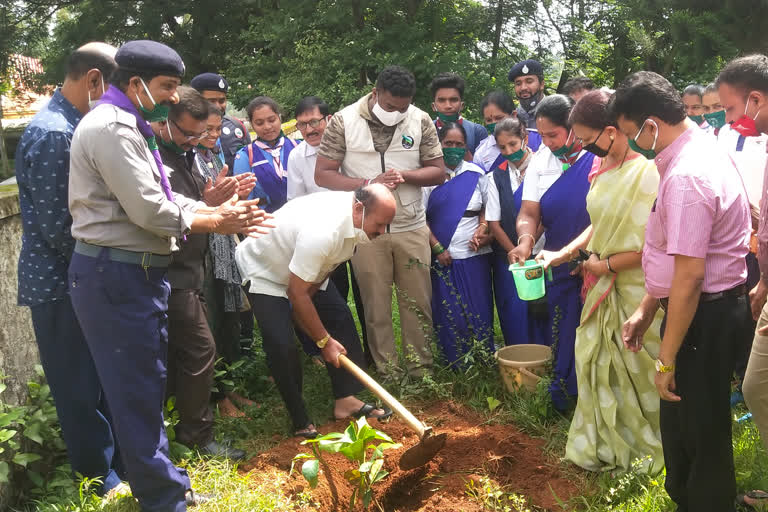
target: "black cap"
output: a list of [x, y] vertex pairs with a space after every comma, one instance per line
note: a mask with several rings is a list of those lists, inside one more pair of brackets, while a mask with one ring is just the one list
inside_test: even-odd
[[205, 91], [214, 91], [226, 93], [228, 89], [228, 83], [221, 75], [214, 73], [206, 72], [208, 73], [203, 73], [196, 76], [190, 81], [190, 86], [200, 92]]
[[131, 72], [182, 77], [185, 71], [184, 63], [178, 53], [171, 48], [159, 42], [148, 40], [136, 40], [127, 42], [120, 47], [115, 55], [115, 59], [120, 69]]
[[511, 82], [520, 76], [533, 75], [541, 77], [543, 76], [543, 69], [542, 65], [539, 61], [532, 59], [528, 59], [517, 63], [512, 67], [508, 75], [508, 80]]

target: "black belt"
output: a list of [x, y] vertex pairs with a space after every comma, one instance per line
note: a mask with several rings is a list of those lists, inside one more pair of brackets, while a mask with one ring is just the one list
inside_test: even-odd
[[[706, 293], [702, 292], [700, 296], [699, 302], [702, 303], [712, 302], [718, 300], [729, 297], [738, 297], [747, 294], [747, 288], [746, 284], [741, 284], [731, 289], [719, 292], [711, 293]], [[667, 311], [669, 298], [667, 297], [659, 299], [660, 307], [665, 311]]]
[[475, 211], [471, 210], [467, 210], [463, 213], [463, 217], [476, 217], [480, 215], [481, 211], [479, 210]]
[[74, 251], [79, 254], [91, 257], [98, 257], [105, 248], [107, 251], [107, 258], [112, 261], [139, 265], [143, 268], [167, 268], [171, 260], [171, 255], [161, 255], [149, 252], [136, 252], [116, 248], [104, 247], [90, 244], [77, 240]]

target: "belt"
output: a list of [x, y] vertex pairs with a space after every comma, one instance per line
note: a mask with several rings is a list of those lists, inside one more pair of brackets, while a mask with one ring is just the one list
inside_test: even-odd
[[467, 210], [463, 213], [463, 217], [476, 217], [480, 215], [481, 211], [479, 210], [475, 211], [471, 210]]
[[[746, 284], [741, 284], [731, 289], [719, 292], [711, 293], [701, 293], [699, 301], [701, 303], [713, 302], [714, 301], [729, 297], [736, 297], [744, 295], [747, 293], [747, 288]], [[660, 306], [665, 312], [667, 311], [669, 298], [667, 297], [659, 299]]]
[[91, 257], [97, 257], [101, 254], [102, 250], [106, 249], [108, 259], [116, 262], [139, 265], [143, 268], [167, 268], [171, 260], [171, 255], [161, 255], [148, 252], [137, 252], [114, 248], [100, 246], [90, 244], [77, 240], [75, 246], [74, 251], [79, 254]]

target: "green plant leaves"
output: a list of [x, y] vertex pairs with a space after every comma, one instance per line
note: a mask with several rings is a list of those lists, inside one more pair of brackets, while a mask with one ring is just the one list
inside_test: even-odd
[[302, 474], [309, 484], [311, 488], [315, 488], [318, 483], [319, 465], [319, 461], [316, 459], [312, 459], [304, 462], [301, 470]]
[[491, 413], [502, 404], [501, 403], [500, 401], [494, 397], [489, 396], [486, 399], [488, 403], [488, 408]]
[[12, 458], [13, 462], [24, 467], [27, 467], [27, 464], [41, 459], [42, 457], [40, 455], [32, 453], [18, 453]]

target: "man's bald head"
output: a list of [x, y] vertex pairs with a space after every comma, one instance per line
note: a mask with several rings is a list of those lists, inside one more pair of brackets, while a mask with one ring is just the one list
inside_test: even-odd
[[361, 226], [371, 240], [385, 232], [387, 225], [391, 223], [395, 215], [397, 206], [395, 198], [391, 191], [385, 186], [381, 184], [371, 184], [364, 187], [358, 188], [355, 192], [355, 204], [353, 208], [353, 222], [356, 228]]
[[102, 75], [106, 82], [117, 66], [114, 58], [118, 48], [102, 42], [91, 42], [82, 46], [73, 52], [68, 58], [66, 71], [68, 80], [76, 81], [81, 79], [90, 71], [94, 69], [98, 70]]

